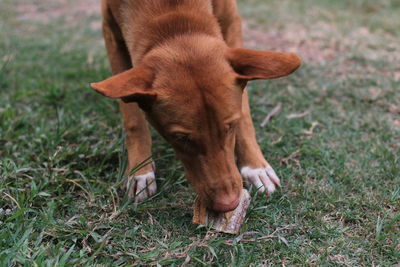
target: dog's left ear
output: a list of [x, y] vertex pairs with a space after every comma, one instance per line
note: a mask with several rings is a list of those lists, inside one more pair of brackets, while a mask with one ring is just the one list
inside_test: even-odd
[[95, 83], [91, 83], [91, 87], [98, 92], [103, 95], [110, 98], [118, 98], [125, 102], [137, 102], [141, 106], [147, 106], [152, 103], [156, 99], [157, 95], [152, 89], [152, 84], [154, 77], [152, 70], [144, 66], [140, 66], [140, 65], [131, 69], [121, 73], [113, 76], [103, 81]]
[[262, 79], [271, 79], [286, 76], [295, 71], [301, 64], [301, 60], [298, 55], [291, 53], [283, 53], [237, 48], [230, 48], [227, 53], [227, 58], [233, 68], [239, 75], [239, 79], [247, 80]]

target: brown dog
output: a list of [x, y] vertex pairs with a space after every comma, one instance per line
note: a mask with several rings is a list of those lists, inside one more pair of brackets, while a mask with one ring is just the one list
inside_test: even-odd
[[[188, 179], [201, 199], [213, 210], [221, 212], [232, 210], [238, 205], [238, 197], [242, 187], [242, 178], [261, 192], [272, 193], [281, 183], [274, 171], [264, 158], [256, 141], [254, 128], [252, 123], [245, 84], [250, 80], [276, 78], [290, 74], [299, 67], [301, 60], [294, 54], [242, 49], [241, 23], [235, 0], [103, 0], [102, 5], [104, 37], [114, 77], [91, 85], [95, 90], [108, 97], [122, 99], [120, 106], [127, 135], [126, 140], [129, 161], [128, 170], [136, 166], [151, 155], [151, 139], [145, 116], [149, 122], [173, 147], [177, 157], [182, 161]], [[157, 192], [153, 167], [149, 165], [138, 171], [128, 184], [129, 196], [141, 201]]]

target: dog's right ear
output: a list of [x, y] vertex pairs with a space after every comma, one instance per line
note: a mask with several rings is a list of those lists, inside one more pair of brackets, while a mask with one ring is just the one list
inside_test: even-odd
[[118, 98], [125, 102], [138, 102], [139, 105], [147, 106], [152, 103], [156, 99], [157, 95], [152, 89], [152, 84], [154, 77], [152, 70], [146, 67], [140, 65], [131, 69], [111, 77], [103, 81], [95, 83], [91, 83], [91, 87], [96, 91], [105, 96], [111, 98]]
[[292, 53], [283, 53], [248, 49], [238, 48], [230, 48], [226, 56], [234, 70], [240, 75], [240, 79], [248, 81], [248, 80], [261, 79], [271, 79], [286, 76], [293, 72], [301, 65], [301, 61], [300, 57]]

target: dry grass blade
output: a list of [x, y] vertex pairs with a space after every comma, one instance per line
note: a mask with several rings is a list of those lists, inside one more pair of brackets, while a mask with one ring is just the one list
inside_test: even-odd
[[295, 225], [289, 225], [284, 227], [278, 228], [272, 233], [268, 235], [260, 236], [252, 238], [242, 238], [246, 236], [246, 235], [257, 234], [259, 233], [257, 232], [248, 232], [244, 233], [235, 239], [227, 240], [223, 243], [226, 245], [233, 246], [237, 243], [246, 242], [256, 242], [268, 240], [268, 239], [279, 238], [280, 235], [276, 234], [279, 232], [287, 230], [291, 230]]
[[3, 192], [4, 196], [5, 195], [13, 201], [11, 202], [14, 202], [17, 206], [20, 210], [21, 209], [20, 205], [16, 199], [7, 193]]
[[[269, 239], [272, 239], [276, 237], [274, 234], [272, 234], [270, 235], [265, 236], [249, 239], [242, 239], [238, 242], [254, 242], [261, 241]], [[232, 240], [228, 240], [223, 243], [226, 245], [234, 246], [232, 245], [234, 245], [234, 241]]]

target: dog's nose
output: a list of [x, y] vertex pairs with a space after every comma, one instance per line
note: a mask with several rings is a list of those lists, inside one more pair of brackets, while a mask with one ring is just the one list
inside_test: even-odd
[[234, 210], [239, 204], [239, 197], [235, 195], [230, 195], [232, 196], [227, 196], [217, 199], [215, 199], [212, 203], [212, 207], [210, 208], [214, 211], [219, 212], [228, 212]]

